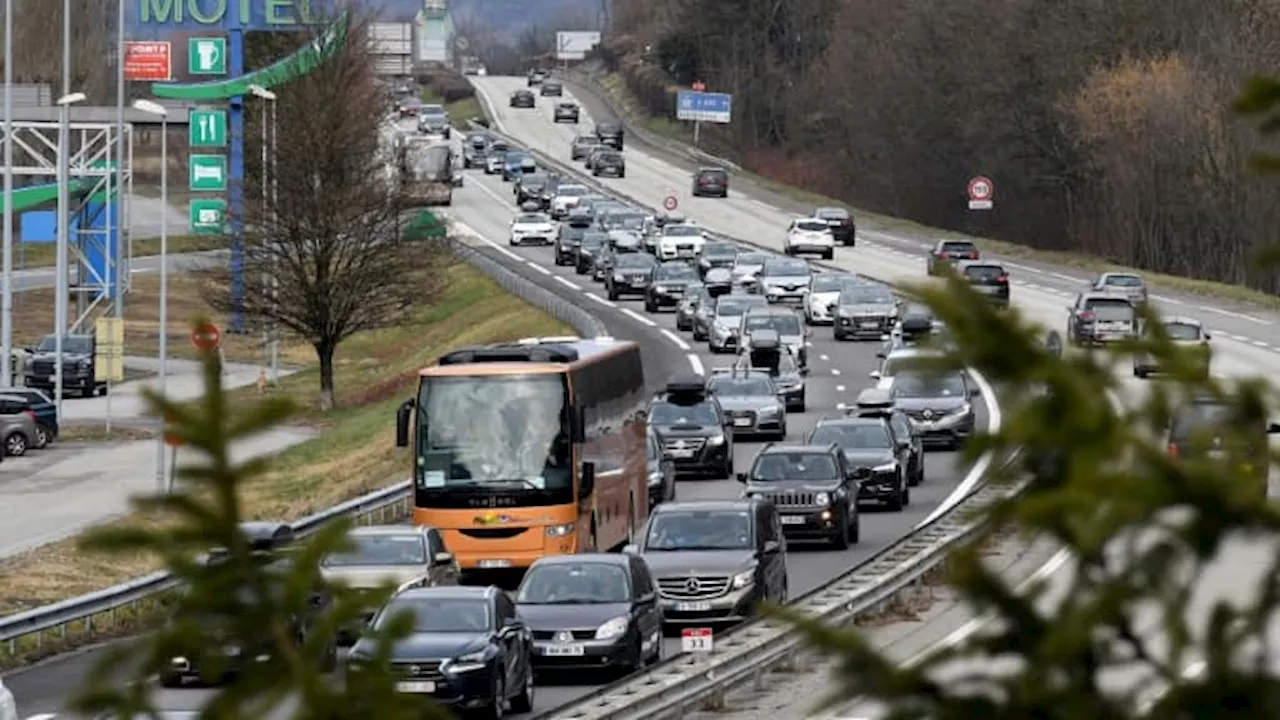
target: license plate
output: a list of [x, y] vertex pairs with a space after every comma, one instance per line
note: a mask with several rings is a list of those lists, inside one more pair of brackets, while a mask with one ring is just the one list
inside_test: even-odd
[[544, 647], [543, 654], [549, 656], [571, 656], [576, 657], [585, 655], [585, 648], [581, 645], [553, 645]]
[[675, 608], [677, 611], [692, 612], [698, 612], [709, 611], [711, 608], [710, 603], [706, 602], [677, 602]]
[[743, 427], [750, 426], [751, 422], [750, 418], [734, 418], [734, 425], [739, 427]]
[[429, 681], [402, 681], [396, 683], [396, 691], [402, 693], [413, 693], [430, 694], [436, 692], [436, 683]]
[[681, 449], [679, 450], [673, 450], [669, 452], [673, 458], [682, 459], [692, 458], [694, 455], [694, 450]]
[[801, 516], [795, 516], [783, 515], [780, 522], [784, 525], [800, 525], [805, 523], [805, 517]]
[[483, 559], [478, 562], [478, 567], [487, 569], [500, 568], [509, 568], [512, 564], [510, 560], [502, 559]]
[[878, 328], [880, 325], [880, 323], [876, 321], [863, 321], [858, 324], [862, 328], [867, 328], [869, 329], [874, 328]]

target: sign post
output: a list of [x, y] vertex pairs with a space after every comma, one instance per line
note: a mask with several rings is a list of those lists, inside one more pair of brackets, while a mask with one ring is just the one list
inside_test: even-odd
[[124, 71], [125, 81], [151, 81], [166, 82], [170, 80], [172, 75], [172, 61], [171, 44], [166, 41], [157, 42], [149, 41], [134, 41], [124, 43]]
[[967, 187], [968, 205], [969, 210], [991, 210], [993, 206], [994, 182], [985, 176], [975, 176], [969, 180]]
[[[732, 108], [732, 95], [723, 93], [714, 93], [695, 90], [691, 91], [679, 91], [677, 97], [677, 119], [694, 122], [694, 145], [698, 146], [700, 134], [700, 123], [705, 122], [727, 124], [731, 122]], [[695, 87], [705, 88], [705, 84], [698, 82]]]

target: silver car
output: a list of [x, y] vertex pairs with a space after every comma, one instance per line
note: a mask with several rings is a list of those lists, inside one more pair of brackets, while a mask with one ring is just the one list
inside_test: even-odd
[[901, 301], [885, 286], [868, 284], [844, 289], [830, 307], [831, 313], [834, 317], [833, 334], [835, 340], [867, 338], [878, 339], [893, 330], [898, 318]]
[[787, 432], [786, 406], [780, 397], [778, 389], [773, 379], [767, 372], [757, 370], [731, 369], [715, 369], [708, 383], [708, 390], [716, 396], [726, 414], [731, 420], [735, 437], [765, 435], [780, 440], [785, 439]]
[[877, 355], [880, 359], [879, 368], [868, 375], [877, 382], [876, 387], [883, 390], [889, 390], [892, 385], [894, 377], [901, 372], [917, 369], [923, 358], [935, 357], [941, 354], [936, 350], [911, 346], [897, 348], [888, 352], [878, 352]]
[[[1211, 337], [1200, 321], [1189, 317], [1174, 316], [1162, 318], [1159, 323], [1171, 343], [1186, 352], [1188, 356], [1202, 363], [1204, 376], [1208, 378], [1210, 371], [1212, 351], [1210, 343]], [[1133, 376], [1141, 378], [1145, 378], [1154, 373], [1160, 372], [1162, 368], [1157, 359], [1144, 353], [1135, 353], [1133, 357]], [[1150, 322], [1143, 329], [1143, 334], [1149, 334], [1154, 326]]]
[[712, 303], [713, 301], [705, 286], [699, 282], [692, 282], [687, 284], [684, 293], [676, 309], [676, 325], [678, 330], [685, 331], [696, 331], [695, 326], [696, 318], [703, 305]]
[[765, 262], [758, 276], [761, 291], [770, 303], [789, 302], [803, 302], [808, 292], [813, 273], [808, 262], [801, 259], [782, 257], [774, 257]]
[[30, 410], [27, 401], [17, 397], [0, 398], [0, 439], [3, 443], [3, 456], [19, 457], [25, 455], [28, 450], [38, 447], [40, 433], [34, 412]]
[[1135, 307], [1140, 307], [1148, 302], [1148, 289], [1142, 276], [1134, 273], [1112, 272], [1104, 272], [1097, 276], [1092, 285], [1093, 290], [1099, 292], [1115, 293], [1127, 297]]
[[737, 255], [731, 269], [733, 285], [750, 290], [758, 290], [757, 277], [762, 270], [765, 264], [772, 256], [768, 254], [756, 252], [744, 252]]
[[731, 294], [720, 296], [717, 300], [707, 338], [709, 352], [720, 353], [734, 352], [738, 345], [741, 322], [741, 317], [749, 308], [765, 306], [766, 302], [764, 298], [758, 295]]
[[773, 307], [766, 307], [751, 308], [743, 315], [739, 335], [745, 337], [760, 330], [774, 330], [778, 335], [781, 343], [791, 349], [802, 367], [807, 366], [807, 343], [810, 332], [804, 326], [798, 314], [787, 308]]

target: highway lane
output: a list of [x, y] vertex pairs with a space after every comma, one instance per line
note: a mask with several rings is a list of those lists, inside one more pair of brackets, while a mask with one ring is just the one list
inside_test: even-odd
[[[468, 241], [491, 252], [491, 257], [550, 290], [593, 310], [616, 336], [636, 339], [646, 346], [646, 373], [651, 384], [657, 386], [671, 373], [725, 364], [729, 356], [710, 356], [701, 344], [693, 345], [686, 334], [676, 332], [671, 313], [647, 316], [639, 302], [608, 302], [597, 286], [553, 264], [549, 248], [506, 248], [507, 226], [515, 210], [508, 185], [476, 172], [467, 174], [467, 186], [457, 192], [449, 214], [476, 235]], [[912, 505], [901, 513], [867, 513], [863, 520], [862, 543], [844, 552], [795, 546], [789, 558], [790, 590], [796, 596], [839, 574], [876, 550], [910, 530], [951, 494], [964, 475], [954, 453], [930, 453], [925, 484], [913, 489]], [[793, 440], [804, 436], [818, 415], [838, 412], [835, 406], [868, 384], [867, 374], [874, 368], [876, 343], [841, 343], [838, 347], [824, 333], [817, 333], [810, 350], [814, 369], [809, 381], [809, 411], [788, 424]], [[64, 658], [5, 678], [26, 714], [55, 711], [79, 682], [95, 654], [88, 653]], [[680, 480], [678, 490], [679, 499], [736, 497], [741, 490], [735, 481]], [[595, 686], [570, 686], [553, 676], [539, 689], [539, 711], [567, 702]], [[157, 690], [162, 708], [197, 708], [208, 698], [209, 690]], [[760, 444], [743, 442], [736, 447], [736, 470], [745, 471]], [[678, 640], [668, 640], [664, 649], [669, 654], [678, 652]]]
[[[628, 178], [602, 181], [649, 206], [658, 206], [667, 195], [676, 195], [682, 212], [713, 230], [779, 248], [786, 223], [793, 215], [807, 212], [809, 208], [794, 208], [791, 213], [736, 191], [728, 200], [690, 198], [688, 191], [690, 179], [687, 169], [676, 167], [633, 145], [627, 149]], [[1280, 360], [1268, 335], [1269, 321], [1258, 312], [1246, 317], [1224, 317], [1232, 306], [1225, 302], [1219, 307], [1203, 298], [1173, 303], [1159, 295], [1154, 300], [1164, 313], [1197, 315], [1213, 328], [1226, 328], [1215, 335], [1214, 375], [1225, 379], [1280, 374]], [[1228, 544], [1199, 580], [1195, 601], [1187, 611], [1193, 625], [1203, 628], [1214, 602], [1240, 602], [1251, 596], [1264, 565], [1263, 559], [1273, 556], [1273, 548], [1242, 540]], [[568, 140], [578, 129], [550, 122], [549, 103], [542, 102], [537, 110], [510, 110], [505, 103], [507, 93], [523, 84], [521, 79], [475, 77], [474, 82], [496, 117], [495, 127], [541, 151], [568, 162]], [[1020, 267], [1014, 266], [1013, 304], [1029, 317], [1051, 328], [1065, 327], [1066, 307], [1079, 287], [1077, 277], [1064, 273], [1030, 272], [1019, 278]], [[840, 251], [834, 264], [888, 281], [918, 281], [924, 278], [923, 252], [909, 252], [875, 240], [867, 242], [864, 232], [857, 247]], [[1127, 406], [1141, 400], [1148, 382], [1135, 380], [1120, 367], [1119, 399]], [[1159, 617], [1149, 614], [1142, 624], [1155, 633]], [[1107, 681], [1129, 687], [1139, 678], [1126, 676]], [[1072, 562], [1055, 563], [1064, 576]], [[1276, 494], [1276, 477], [1272, 476], [1272, 495]], [[590, 120], [584, 120], [582, 128], [591, 127]]]

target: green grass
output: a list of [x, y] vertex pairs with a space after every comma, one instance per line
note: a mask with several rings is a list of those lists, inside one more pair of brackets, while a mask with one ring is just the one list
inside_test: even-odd
[[[1153, 288], [1256, 305], [1271, 309], [1280, 309], [1280, 297], [1239, 285], [1177, 276], [1126, 267], [1101, 258], [1080, 253], [1041, 250], [1005, 241], [966, 235], [962, 233], [931, 227], [909, 220], [852, 208], [857, 215], [862, 228], [931, 239], [945, 237], [973, 239], [983, 251], [1012, 259], [1019, 259], [1092, 272], [1120, 271], [1141, 273]], [[659, 136], [692, 145], [692, 132], [688, 124], [675, 120], [647, 115], [626, 87], [620, 75], [611, 74], [601, 77], [598, 83], [613, 104], [622, 110], [626, 118]], [[736, 173], [766, 189], [807, 205], [849, 205], [844, 201], [788, 185], [744, 169]], [[714, 153], [714, 148], [703, 148]]]
[[[293, 520], [407, 477], [411, 465], [407, 453], [394, 447], [394, 417], [397, 404], [410, 395], [419, 369], [453, 347], [531, 336], [573, 334], [565, 325], [504, 291], [485, 275], [461, 262], [446, 269], [446, 292], [436, 304], [419, 309], [413, 322], [357, 335], [340, 346], [334, 367], [339, 409], [325, 414], [318, 410], [318, 373], [313, 367], [290, 376], [269, 392], [288, 394], [301, 405], [298, 421], [320, 429], [321, 436], [277, 455], [270, 472], [241, 488], [244, 513], [249, 518]], [[67, 539], [0, 561], [0, 615], [98, 590], [157, 569], [156, 559], [148, 556], [106, 557], [80, 552], [75, 539]], [[232, 393], [245, 402], [257, 389], [243, 388]], [[138, 523], [147, 521], [134, 515], [114, 522]]]
[[442, 104], [452, 120], [456, 123], [463, 123], [467, 120], [474, 118], [485, 118], [478, 99], [474, 95], [457, 101], [446, 103], [432, 88], [428, 87], [421, 90], [420, 96], [424, 103], [433, 104]]
[[[178, 235], [167, 238], [168, 253], [183, 253], [221, 249], [227, 247], [227, 238], [220, 236], [200, 236]], [[56, 266], [56, 248], [54, 243], [26, 243], [22, 249], [22, 263], [26, 268]], [[132, 240], [133, 257], [155, 256], [160, 254], [160, 238], [142, 238]]]

